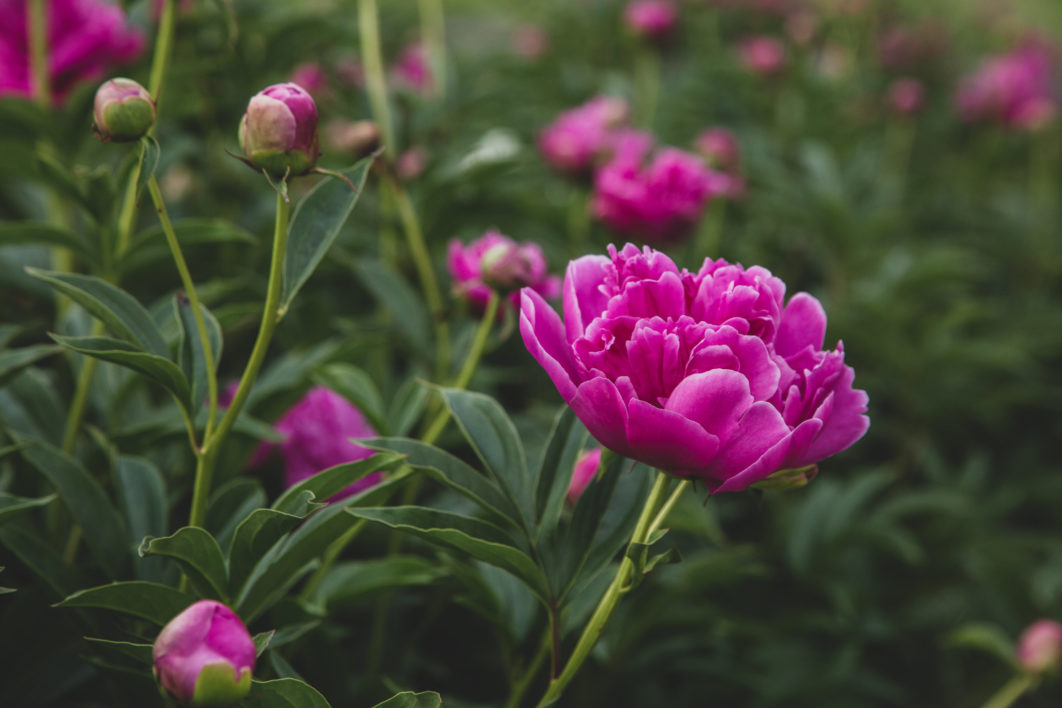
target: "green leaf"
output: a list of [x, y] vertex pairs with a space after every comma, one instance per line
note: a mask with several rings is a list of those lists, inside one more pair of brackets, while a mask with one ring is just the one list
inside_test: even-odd
[[0, 223], [0, 246], [27, 244], [41, 244], [50, 246], [70, 249], [86, 259], [91, 259], [92, 255], [84, 240], [77, 234], [71, 231], [52, 224], [40, 222], [24, 221], [26, 222], [6, 222]]
[[298, 679], [292, 678], [282, 678], [268, 681], [252, 681], [251, 690], [241, 705], [252, 706], [259, 708], [331, 708], [329, 703], [318, 691], [308, 684]]
[[430, 396], [430, 390], [423, 382], [415, 379], [407, 379], [399, 388], [393, 398], [388, 411], [388, 418], [393, 436], [407, 436], [422, 415]]
[[[625, 553], [626, 557], [630, 558], [634, 565], [634, 576], [630, 584], [625, 590], [632, 589], [659, 564], [671, 564], [680, 562], [682, 558], [678, 549], [674, 546], [663, 552], [650, 556], [649, 553], [653, 544], [654, 543], [637, 543], [629, 545]], [[650, 539], [654, 541], [659, 539]]]
[[[174, 221], [172, 225], [176, 236], [183, 248], [200, 245], [235, 243], [252, 247], [258, 245], [258, 239], [252, 234], [236, 224], [220, 219], [210, 219], [190, 218]], [[123, 255], [120, 266], [123, 272], [135, 272], [169, 258], [170, 254], [161, 226], [156, 226], [140, 232], [134, 236], [130, 245]]]
[[0, 492], [0, 525], [10, 520], [18, 514], [27, 510], [48, 505], [58, 497], [55, 494], [33, 499], [19, 497]]
[[346, 398], [363, 413], [368, 421], [379, 434], [388, 435], [389, 427], [384, 407], [383, 399], [371, 377], [361, 368], [345, 363], [327, 365], [315, 374], [314, 380]]
[[33, 345], [26, 347], [0, 351], [0, 387], [3, 385], [25, 367], [62, 350], [52, 345]]
[[38, 151], [36, 157], [40, 175], [52, 189], [75, 202], [83, 208], [90, 214], [95, 214], [98, 205], [92, 203], [88, 198], [85, 191], [68, 168], [51, 155]]
[[965, 624], [956, 629], [948, 635], [946, 640], [949, 645], [980, 650], [994, 655], [1009, 664], [1015, 664], [1016, 660], [1014, 640], [1005, 633], [1000, 627], [988, 623], [975, 622]]
[[0, 547], [17, 557], [38, 577], [44, 581], [55, 593], [59, 598], [64, 597], [83, 582], [78, 569], [67, 563], [60, 553], [43, 540], [43, 534], [31, 525], [18, 523], [0, 524]]
[[550, 593], [546, 579], [541, 570], [527, 554], [512, 544], [512, 539], [501, 529], [484, 521], [448, 512], [412, 506], [396, 507], [350, 508], [349, 513], [414, 535], [432, 543], [461, 552], [473, 558], [501, 568], [511, 573], [521, 580], [548, 606]]
[[565, 405], [556, 416], [539, 466], [538, 481], [536, 496], [536, 515], [539, 538], [552, 533], [558, 523], [563, 510], [575, 463], [589, 434], [569, 406]]
[[[304, 515], [309, 511], [304, 507], [307, 500], [323, 502], [355, 482], [374, 472], [388, 470], [403, 460], [402, 455], [392, 454], [378, 454], [365, 459], [339, 465], [324, 470], [288, 488], [273, 504], [272, 508], [289, 514]], [[306, 492], [310, 493], [313, 497], [306, 497]]]
[[527, 468], [526, 456], [515, 427], [503, 409], [496, 400], [480, 393], [444, 388], [441, 392], [459, 425], [480, 459], [519, 511], [522, 525], [529, 532], [534, 526], [535, 489]]
[[130, 294], [94, 276], [71, 273], [50, 272], [32, 268], [25, 268], [30, 275], [49, 284], [75, 301], [104, 323], [117, 337], [137, 346], [141, 350], [165, 359], [169, 359], [169, 351], [164, 338], [148, 311]]
[[256, 650], [256, 657], [260, 657], [264, 651], [268, 648], [277, 630], [268, 630], [270, 631], [260, 633], [254, 636], [253, 640]]
[[142, 618], [160, 626], [167, 624], [174, 617], [194, 602], [197, 598], [165, 585], [142, 581], [124, 581], [78, 591], [70, 595], [55, 606], [60, 607], [87, 607], [108, 609]]
[[140, 549], [140, 556], [151, 555], [168, 557], [176, 560], [199, 594], [228, 603], [228, 573], [224, 557], [216, 539], [203, 529], [198, 527], [184, 527], [171, 536], [145, 540]]
[[505, 496], [494, 481], [444, 450], [418, 441], [406, 438], [375, 438], [358, 442], [366, 447], [405, 455], [407, 464], [450, 488], [474, 502], [494, 519], [514, 525], [519, 528], [518, 511], [510, 499]]
[[146, 136], [140, 140], [141, 150], [137, 176], [136, 200], [139, 201], [150, 180], [154, 176], [159, 164], [161, 151], [159, 143], [152, 136]]
[[218, 487], [212, 494], [207, 508], [205, 528], [212, 533], [222, 548], [230, 547], [233, 536], [237, 527], [256, 510], [266, 506], [267, 498], [262, 486], [255, 478], [237, 477]]
[[127, 531], [121, 517], [100, 485], [79, 462], [44, 442], [38, 441], [20, 452], [23, 458], [46, 477], [56, 489], [74, 519], [81, 528], [84, 539], [94, 557], [110, 578], [120, 577], [128, 566], [130, 558]]
[[397, 694], [373, 707], [374, 708], [437, 708], [442, 705], [442, 698], [438, 693], [429, 691], [417, 693], [410, 691], [406, 691]]
[[101, 638], [89, 637], [85, 636], [84, 639], [91, 644], [110, 649], [149, 667], [153, 664], [153, 645], [149, 644], [110, 640]]
[[314, 187], [302, 200], [295, 209], [289, 226], [281, 296], [281, 311], [288, 308], [298, 291], [308, 279], [323, 258], [349, 216], [363, 188], [373, 157], [367, 157], [341, 173], [354, 184], [354, 190], [342, 179], [326, 179]]
[[[174, 308], [180, 332], [180, 338], [178, 348], [178, 362], [186, 378], [191, 384], [190, 402], [193, 410], [198, 410], [209, 397], [208, 371], [203, 342], [198, 331], [190, 302], [181, 295], [174, 297]], [[222, 348], [222, 332], [218, 322], [205, 306], [199, 304], [210, 344], [215, 372], [220, 361]]]
[[315, 594], [316, 601], [326, 606], [331, 613], [337, 606], [350, 604], [361, 598], [386, 590], [404, 587], [430, 585], [436, 582], [443, 573], [438, 563], [418, 556], [404, 555], [394, 555], [383, 558], [361, 561], [351, 561], [334, 566], [319, 586]]
[[120, 456], [114, 470], [115, 487], [122, 512], [129, 525], [130, 547], [137, 547], [146, 536], [158, 537], [166, 534], [168, 527], [168, 509], [164, 479], [158, 469], [146, 459]]
[[190, 384], [180, 368], [167, 358], [139, 350], [133, 345], [121, 340], [104, 337], [67, 337], [51, 333], [52, 338], [60, 344], [80, 353], [123, 366], [138, 372], [158, 383], [173, 395], [178, 404], [190, 414], [192, 405]]
[[238, 593], [243, 584], [259, 559], [278, 541], [301, 521], [303, 517], [270, 509], [257, 509], [237, 526], [229, 552], [230, 589], [233, 594]]
[[396, 328], [416, 351], [422, 353], [431, 352], [430, 327], [430, 320], [428, 311], [422, 296], [399, 274], [382, 262], [367, 258], [359, 258], [350, 264], [359, 281], [365, 286], [379, 303], [390, 310], [393, 322]]

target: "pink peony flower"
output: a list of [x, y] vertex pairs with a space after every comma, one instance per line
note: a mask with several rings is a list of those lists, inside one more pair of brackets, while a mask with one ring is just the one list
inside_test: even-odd
[[960, 83], [956, 97], [956, 102], [961, 119], [972, 122], [991, 121], [1012, 128], [1034, 130], [1051, 121], [1056, 114], [1058, 100], [1055, 88], [1055, 56], [1053, 50], [1042, 41], [1031, 39], [1012, 51], [986, 59], [974, 73], [964, 78]]
[[662, 41], [667, 39], [674, 30], [678, 19], [678, 11], [674, 3], [669, 0], [632, 0], [625, 8], [623, 17], [626, 25], [636, 36], [652, 41]]
[[707, 260], [696, 274], [679, 268], [663, 253], [627, 244], [621, 251], [610, 245], [609, 256], [585, 256], [569, 263], [564, 284], [564, 321], [533, 289], [522, 290], [520, 327], [527, 349], [546, 370], [561, 395], [600, 443], [618, 453], [682, 477], [701, 479], [713, 493], [743, 490], [777, 471], [809, 466], [850, 446], [868, 430], [867, 394], [852, 387], [855, 372], [844, 364], [843, 348], [822, 350], [827, 319], [818, 300], [803, 292], [784, 302], [785, 285], [766, 270]]
[[784, 46], [778, 39], [768, 36], [755, 36], [744, 39], [738, 46], [738, 58], [740, 62], [747, 70], [758, 75], [768, 77], [776, 76], [784, 70], [786, 63], [786, 51]]
[[740, 166], [740, 148], [734, 134], [725, 128], [713, 127], [703, 131], [695, 138], [694, 145], [695, 149], [707, 162], [710, 167], [730, 173], [738, 173]]
[[[497, 273], [497, 277], [515, 277], [522, 281], [516, 288], [527, 286], [546, 298], [553, 298], [560, 294], [560, 279], [549, 274], [545, 257], [540, 247], [534, 243], [518, 244], [496, 230], [492, 230], [465, 246], [457, 239], [450, 240], [448, 251], [447, 265], [456, 294], [469, 300], [479, 311], [486, 307], [490, 294], [490, 288], [483, 279], [491, 274], [484, 262], [489, 255], [495, 260], [494, 266], [501, 265], [506, 271]], [[514, 291], [509, 298], [515, 308], [519, 303], [519, 293]]]
[[[53, 103], [59, 104], [80, 83], [98, 81], [111, 67], [133, 61], [141, 54], [145, 43], [142, 34], [128, 23], [126, 16], [118, 5], [104, 0], [47, 0], [46, 11], [49, 71]], [[0, 97], [8, 95], [33, 98], [33, 90], [29, 54], [27, 0], [0, 0], [0, 7], [4, 20], [0, 25]]]
[[292, 176], [303, 175], [313, 168], [320, 153], [318, 127], [318, 115], [315, 102], [308, 91], [293, 82], [269, 86], [251, 98], [238, 130], [240, 144], [245, 156], [257, 168], [267, 170], [275, 175], [283, 175], [289, 171]]
[[392, 68], [392, 72], [398, 84], [416, 93], [423, 95], [431, 91], [435, 85], [428, 60], [426, 48], [419, 42], [406, 47], [401, 53], [397, 61]]
[[211, 600], [200, 600], [187, 608], [171, 620], [158, 635], [153, 647], [154, 673], [162, 689], [182, 704], [203, 705], [227, 705], [238, 701], [249, 692], [256, 655], [256, 649], [248, 630], [238, 616], [224, 604]]
[[[313, 388], [276, 422], [274, 429], [285, 438], [281, 443], [263, 443], [251, 461], [250, 466], [260, 464], [274, 448], [278, 447], [284, 460], [286, 486], [291, 486], [333, 466], [364, 459], [372, 455], [373, 451], [351, 442], [351, 438], [373, 437], [376, 433], [358, 409], [342, 396], [325, 387], [318, 386]], [[345, 498], [377, 484], [382, 478], [382, 473], [372, 473], [349, 486], [334, 496], [333, 500]]]
[[602, 448], [598, 447], [580, 454], [574, 466], [573, 473], [567, 494], [567, 499], [570, 505], [574, 505], [596, 474], [600, 465], [602, 453]]
[[1024, 671], [1034, 674], [1051, 673], [1059, 671], [1062, 666], [1062, 624], [1048, 619], [1041, 619], [1029, 626], [1022, 634], [1018, 641], [1017, 650], [1018, 663]]
[[925, 88], [923, 83], [917, 79], [906, 77], [893, 81], [888, 88], [886, 99], [887, 107], [895, 114], [901, 116], [910, 116], [916, 114], [922, 109], [925, 98]]
[[539, 138], [539, 148], [546, 161], [555, 169], [562, 172], [576, 174], [588, 172], [596, 161], [610, 148], [617, 129], [627, 121], [629, 116], [629, 107], [625, 100], [612, 97], [598, 96], [585, 104], [562, 114], [552, 123], [543, 130]]

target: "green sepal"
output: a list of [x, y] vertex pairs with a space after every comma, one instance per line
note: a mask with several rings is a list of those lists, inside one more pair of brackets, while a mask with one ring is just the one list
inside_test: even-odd
[[245, 667], [238, 679], [235, 679], [236, 670], [231, 664], [224, 662], [205, 664], [201, 669], [196, 681], [191, 705], [196, 707], [217, 706], [226, 706], [231, 705], [243, 699], [249, 692], [251, 685], [251, 671]]

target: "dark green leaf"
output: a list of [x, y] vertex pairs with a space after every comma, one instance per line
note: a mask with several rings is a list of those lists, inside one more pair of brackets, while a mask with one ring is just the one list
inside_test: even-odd
[[251, 689], [248, 695], [244, 700], [243, 705], [256, 708], [330, 708], [330, 704], [318, 691], [308, 684], [296, 678], [282, 678], [269, 681], [252, 681]]
[[[207, 365], [202, 338], [200, 336], [190, 302], [184, 297], [179, 295], [174, 298], [174, 308], [180, 332], [180, 339], [178, 347], [178, 362], [186, 378], [191, 384], [191, 394], [190, 398], [192, 410], [198, 410], [208, 398], [209, 390]], [[215, 372], [220, 361], [222, 348], [222, 333], [218, 322], [202, 303], [200, 309], [204, 321], [211, 350]]]
[[351, 264], [355, 274], [378, 302], [389, 310], [395, 326], [415, 350], [422, 353], [430, 351], [430, 320], [427, 308], [422, 297], [402, 277], [382, 262], [366, 258], [360, 258]]
[[228, 603], [228, 571], [223, 554], [215, 539], [204, 529], [196, 527], [184, 527], [171, 536], [145, 540], [140, 549], [141, 556], [152, 555], [168, 557], [176, 560], [199, 594]]
[[205, 528], [212, 533], [222, 548], [230, 547], [236, 528], [255, 510], [266, 506], [267, 497], [259, 482], [253, 478], [237, 477], [218, 487], [212, 494], [207, 508]]
[[1010, 664], [1014, 664], [1016, 659], [1013, 639], [1006, 634], [1000, 627], [987, 623], [975, 622], [961, 625], [947, 636], [947, 643], [954, 646], [981, 650], [994, 655]]
[[314, 187], [302, 200], [295, 209], [289, 226], [281, 298], [281, 310], [287, 309], [297, 293], [323, 258], [349, 216], [362, 190], [373, 158], [367, 157], [341, 173], [353, 183], [355, 190], [342, 179], [327, 178]]
[[39, 441], [21, 451], [22, 457], [47, 478], [56, 489], [74, 519], [81, 528], [85, 541], [96, 560], [111, 578], [120, 577], [128, 566], [130, 558], [127, 532], [122, 519], [100, 485], [79, 462], [44, 442]]
[[257, 509], [237, 526], [229, 551], [230, 587], [233, 594], [237, 593], [259, 559], [278, 541], [301, 521], [303, 517], [270, 509]]
[[390, 428], [394, 436], [407, 436], [421, 416], [430, 397], [430, 389], [421, 381], [414, 379], [407, 379], [399, 388], [393, 398], [388, 413], [388, 419], [391, 423]]
[[550, 594], [546, 580], [541, 570], [527, 554], [512, 544], [512, 540], [502, 529], [477, 519], [423, 507], [399, 507], [353, 508], [348, 510], [350, 514], [410, 533], [430, 542], [464, 553], [471, 557], [501, 568], [521, 579], [548, 606]]
[[71, 273], [50, 272], [32, 268], [26, 268], [29, 274], [49, 284], [75, 301], [104, 323], [118, 337], [149, 353], [168, 360], [169, 351], [164, 338], [148, 311], [130, 294], [94, 276]]
[[58, 597], [64, 597], [82, 582], [78, 570], [66, 562], [61, 553], [43, 540], [43, 535], [30, 525], [24, 526], [18, 523], [0, 525], [0, 547], [14, 555], [49, 586]]
[[331, 570], [317, 589], [315, 599], [331, 611], [337, 606], [351, 603], [366, 596], [385, 590], [411, 586], [429, 585], [437, 581], [443, 572], [438, 563], [418, 556], [394, 555], [383, 558], [363, 561], [353, 561], [337, 565]]
[[[190, 218], [174, 221], [172, 225], [176, 236], [183, 249], [190, 246], [229, 243], [236, 243], [255, 247], [259, 241], [256, 237], [236, 224], [220, 219], [208, 219]], [[134, 272], [170, 258], [170, 252], [160, 225], [135, 234], [129, 247], [123, 255], [121, 265], [123, 272]]]
[[195, 601], [194, 597], [168, 586], [144, 581], [123, 581], [78, 591], [70, 595], [56, 606], [61, 607], [88, 607], [108, 609], [142, 618], [160, 626], [164, 625]]
[[61, 350], [57, 347], [50, 345], [34, 345], [22, 348], [0, 351], [0, 386], [2, 386], [22, 369], [45, 357], [50, 356]]
[[[402, 456], [395, 454], [378, 454], [365, 459], [328, 468], [289, 488], [273, 503], [272, 508], [289, 514], [304, 515], [309, 511], [305, 508], [306, 500], [324, 502], [353, 483], [374, 472], [390, 469], [403, 460]], [[305, 492], [309, 492], [314, 496], [306, 497]]]
[[388, 435], [389, 427], [384, 407], [383, 399], [371, 377], [363, 370], [350, 364], [339, 363], [329, 365], [318, 371], [314, 377], [316, 382], [327, 387], [345, 397], [364, 414], [370, 424], [380, 435]]
[[85, 637], [84, 639], [94, 645], [108, 648], [149, 667], [153, 664], [152, 645], [148, 644], [109, 640], [107, 639], [91, 637]]
[[256, 657], [260, 657], [264, 651], [268, 648], [277, 630], [269, 630], [268, 632], [264, 632], [257, 634], [252, 638], [256, 648]]
[[442, 705], [442, 701], [441, 697], [438, 693], [429, 691], [425, 692], [415, 693], [411, 691], [405, 691], [394, 696], [376, 705], [372, 708], [437, 708]]
[[527, 469], [526, 455], [516, 430], [503, 408], [492, 398], [483, 394], [455, 389], [440, 389], [456, 420], [480, 459], [519, 511], [522, 524], [529, 532], [534, 526], [535, 489]]
[[0, 493], [0, 525], [10, 520], [20, 513], [30, 509], [45, 506], [53, 501], [57, 495], [53, 494], [48, 496], [34, 499], [17, 497], [4, 493]]
[[553, 532], [556, 527], [563, 510], [575, 463], [589, 434], [569, 406], [565, 405], [555, 418], [550, 436], [546, 444], [539, 468], [536, 497], [536, 517], [538, 525], [538, 534], [540, 538]]
[[137, 176], [136, 199], [139, 201], [151, 178], [155, 175], [160, 159], [161, 150], [158, 142], [152, 136], [146, 136], [140, 140], [141, 149], [141, 153]]
[[187, 379], [179, 367], [169, 359], [139, 350], [133, 345], [121, 340], [104, 337], [68, 337], [52, 334], [52, 338], [62, 345], [80, 353], [123, 366], [138, 372], [157, 382], [173, 395], [176, 401], [187, 411], [191, 410], [191, 390]]
[[70, 249], [86, 259], [91, 258], [91, 254], [85, 242], [80, 236], [73, 232], [55, 225], [41, 222], [8, 222], [0, 223], [0, 246], [23, 244], [39, 244]]
[[168, 527], [168, 511], [166, 497], [165, 483], [159, 470], [147, 459], [120, 456], [115, 467], [115, 484], [121, 508], [130, 528], [131, 546], [138, 546], [145, 536], [157, 537], [165, 534]]

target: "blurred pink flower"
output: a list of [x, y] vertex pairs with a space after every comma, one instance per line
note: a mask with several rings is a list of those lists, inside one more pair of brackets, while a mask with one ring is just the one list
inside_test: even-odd
[[425, 46], [418, 42], [405, 47], [396, 62], [392, 67], [392, 72], [397, 83], [414, 92], [423, 95], [431, 91], [435, 85]]
[[[490, 288], [484, 281], [484, 259], [492, 250], [496, 254], [502, 247], [512, 249], [520, 262], [522, 283], [546, 298], [554, 298], [560, 294], [560, 281], [558, 277], [549, 274], [546, 259], [539, 244], [528, 242], [519, 244], [496, 230], [489, 230], [481, 237], [464, 246], [459, 239], [451, 239], [448, 248], [447, 265], [456, 295], [466, 298], [480, 312], [485, 308], [490, 296]], [[520, 303], [518, 290], [510, 294], [509, 300], [515, 308]]]
[[925, 88], [923, 83], [917, 79], [906, 77], [893, 81], [888, 88], [886, 99], [886, 103], [889, 109], [898, 116], [910, 116], [919, 112], [923, 108], [925, 97]]
[[1034, 674], [1041, 674], [1047, 672], [1057, 672], [1062, 666], [1062, 624], [1048, 619], [1041, 619], [1026, 628], [1019, 639], [1017, 647], [1017, 655], [1018, 663], [1024, 671]]
[[538, 143], [540, 151], [547, 162], [558, 171], [575, 174], [588, 172], [599, 158], [610, 148], [617, 129], [627, 122], [629, 115], [629, 105], [622, 99], [606, 96], [599, 96], [578, 107], [563, 113], [541, 132]]
[[364, 86], [364, 70], [359, 60], [352, 57], [346, 57], [336, 62], [334, 69], [337, 77], [341, 83], [348, 87], [354, 87], [359, 88]]
[[718, 127], [712, 127], [703, 131], [695, 138], [694, 145], [696, 151], [704, 157], [710, 167], [735, 174], [740, 168], [740, 149], [736, 138], [732, 132], [724, 128]]
[[661, 41], [667, 39], [675, 28], [678, 18], [678, 11], [674, 3], [669, 0], [632, 0], [625, 8], [623, 16], [626, 26], [637, 36], [653, 41]]
[[[145, 45], [142, 33], [129, 24], [123, 11], [118, 5], [104, 0], [48, 0], [46, 10], [48, 65], [53, 103], [59, 104], [80, 82], [98, 82], [111, 67], [132, 61], [139, 56]], [[33, 98], [28, 40], [27, 0], [0, 0], [0, 73], [0, 97], [8, 95]]]
[[934, 21], [925, 21], [919, 24], [895, 26], [883, 32], [877, 39], [877, 53], [882, 65], [889, 69], [912, 71], [926, 66], [946, 51], [948, 46], [947, 28], [942, 24]]
[[305, 62], [295, 67], [288, 80], [300, 86], [313, 96], [315, 100], [319, 101], [332, 95], [329, 79], [323, 68], [317, 62]]
[[1055, 84], [1056, 55], [1053, 48], [1040, 39], [1028, 39], [1012, 51], [985, 59], [976, 71], [961, 80], [956, 96], [956, 103], [961, 119], [971, 122], [991, 121], [1012, 128], [1034, 130], [1050, 122], [1056, 116], [1058, 99]]
[[548, 50], [550, 41], [549, 35], [541, 26], [533, 24], [523, 24], [516, 28], [513, 35], [512, 42], [513, 49], [516, 54], [528, 59], [534, 59], [540, 57]]
[[427, 167], [428, 161], [428, 152], [422, 145], [415, 145], [402, 153], [396, 160], [395, 168], [398, 175], [403, 181], [412, 181], [421, 175]]
[[761, 76], [772, 77], [780, 74], [785, 67], [787, 58], [785, 48], [781, 41], [773, 37], [761, 35], [746, 38], [738, 45], [738, 57], [741, 64], [749, 71]]
[[602, 454], [602, 447], [596, 448], [582, 452], [578, 457], [574, 467], [572, 476], [567, 494], [567, 499], [570, 505], [574, 505], [585, 489], [595, 476], [599, 468]]

